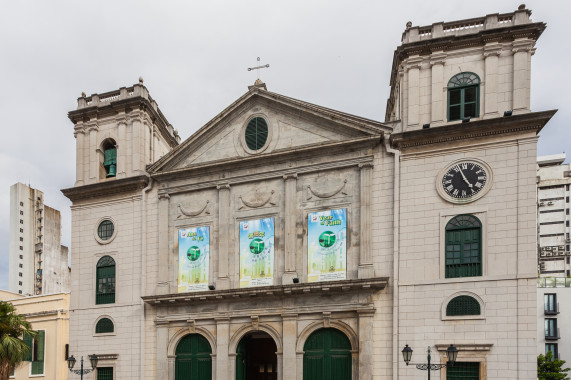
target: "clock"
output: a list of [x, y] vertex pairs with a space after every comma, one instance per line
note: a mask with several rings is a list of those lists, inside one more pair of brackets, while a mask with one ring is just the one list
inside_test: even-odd
[[484, 196], [491, 187], [492, 179], [492, 172], [490, 167], [484, 162], [480, 160], [467, 158], [454, 161], [441, 170], [438, 176], [436, 185], [439, 194], [446, 200], [453, 203], [467, 203], [472, 202]]

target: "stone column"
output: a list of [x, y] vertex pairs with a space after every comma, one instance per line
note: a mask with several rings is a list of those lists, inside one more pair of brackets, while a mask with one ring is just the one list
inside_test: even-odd
[[484, 108], [484, 118], [488, 118], [499, 117], [498, 106], [498, 82], [499, 60], [499, 55], [501, 54], [502, 46], [499, 42], [493, 42], [485, 45], [484, 49], [485, 65], [485, 76], [483, 90]]
[[297, 173], [288, 173], [283, 176], [285, 183], [285, 265], [285, 271], [282, 277], [282, 284], [291, 284], [297, 276], [296, 265], [296, 243], [297, 237], [296, 230], [297, 208]]
[[371, 337], [373, 336], [373, 321], [374, 309], [366, 309], [362, 310], [358, 310], [359, 320], [359, 330], [358, 334], [359, 338], [359, 380], [369, 380], [373, 378], [373, 346]]
[[228, 267], [228, 258], [230, 247], [229, 235], [230, 231], [229, 219], [231, 218], [230, 205], [230, 184], [222, 184], [217, 186], [219, 193], [219, 213], [218, 244], [218, 277], [216, 285], [217, 289], [230, 289], [230, 281]]
[[420, 118], [420, 63], [422, 62], [422, 58], [417, 55], [412, 57], [407, 61], [408, 77], [408, 93], [407, 100], [408, 98], [407, 117], [407, 125], [412, 126], [418, 126]]
[[216, 354], [217, 358], [216, 363], [216, 379], [231, 379], [229, 371], [230, 371], [229, 358], [229, 318], [216, 318], [216, 346], [217, 350]]
[[516, 39], [513, 43], [513, 113], [517, 114], [529, 112], [530, 108], [530, 56], [533, 45], [533, 41], [526, 38], [521, 39]]
[[358, 278], [369, 278], [374, 277], [374, 269], [372, 260], [371, 243], [371, 208], [372, 204], [371, 197], [372, 169], [374, 165], [370, 162], [359, 164], [360, 172], [360, 244], [359, 255]]
[[99, 175], [98, 171], [100, 162], [98, 155], [99, 149], [97, 141], [97, 134], [98, 128], [97, 124], [93, 124], [88, 127], [89, 135], [88, 159], [89, 171], [89, 179], [93, 182], [98, 180]]
[[85, 134], [83, 124], [79, 123], [75, 126], [74, 136], [76, 139], [76, 179], [75, 186], [80, 186], [84, 184], [85, 172], [84, 161], [85, 138]]
[[159, 194], [158, 199], [159, 199], [158, 216], [158, 225], [159, 229], [158, 234], [158, 266], [159, 272], [155, 291], [157, 295], [169, 293], [169, 267], [177, 268], [178, 264], [170, 262], [169, 247], [169, 241], [170, 237], [169, 230], [169, 202], [170, 196], [167, 194]]
[[297, 356], [296, 352], [297, 334], [297, 314], [282, 314], [283, 332], [283, 344], [282, 355], [283, 359], [282, 368], [284, 372], [286, 369], [289, 375], [285, 377], [285, 372], [280, 376], [284, 379], [291, 379], [296, 372]]
[[446, 107], [446, 100], [444, 96], [446, 92], [444, 80], [444, 73], [443, 68], [447, 55], [443, 52], [435, 52], [430, 56], [431, 72], [431, 97], [432, 95], [431, 104], [431, 123], [435, 124], [444, 123], [446, 115], [445, 111]]
[[117, 122], [118, 128], [118, 132], [117, 151], [117, 161], [116, 174], [117, 178], [124, 178], [127, 176], [126, 169], [126, 159], [127, 141], [126, 132], [127, 124], [127, 120], [125, 116], [118, 118]]
[[174, 379], [174, 358], [168, 357], [168, 322], [161, 322], [156, 324], [156, 334], [157, 338], [156, 353], [156, 379]]

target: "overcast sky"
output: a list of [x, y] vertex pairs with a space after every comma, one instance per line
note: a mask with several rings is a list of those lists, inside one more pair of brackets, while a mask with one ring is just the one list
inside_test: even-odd
[[[62, 244], [70, 245], [70, 203], [59, 191], [72, 186], [75, 180], [75, 142], [72, 123], [67, 119], [67, 112], [76, 108], [76, 100], [83, 90], [88, 95], [113, 90], [136, 83], [140, 75], [166, 117], [185, 139], [246, 91], [256, 78], [256, 74], [245, 69], [255, 65], [257, 56], [272, 66], [260, 74], [268, 90], [331, 108], [382, 121], [388, 93], [392, 57], [407, 21], [420, 26], [442, 21], [449, 21], [514, 11], [520, 3], [502, 0], [454, 1], [309, 0], [209, 1], [47, 1], [4, 1], [0, 15], [0, 118], [4, 138], [0, 152], [0, 262], [0, 289], [8, 288], [9, 187], [18, 181], [43, 190], [45, 203], [62, 211]], [[569, 72], [571, 45], [568, 38], [571, 1], [536, 1], [525, 3], [533, 11], [532, 20], [546, 22], [548, 26], [536, 45], [537, 50], [532, 62], [532, 83], [531, 106], [533, 111], [555, 109], [559, 111], [541, 134], [538, 154], [556, 154], [567, 150], [570, 141], [571, 98]]]

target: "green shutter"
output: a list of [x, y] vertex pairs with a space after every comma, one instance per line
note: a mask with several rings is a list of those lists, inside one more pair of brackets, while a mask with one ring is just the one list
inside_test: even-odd
[[102, 318], [97, 322], [96, 327], [96, 333], [113, 333], [114, 331], [114, 326], [112, 321], [108, 318]]
[[477, 315], [480, 315], [480, 305], [477, 300], [472, 297], [468, 296], [459, 296], [454, 298], [448, 303], [446, 311], [446, 315], [449, 316]]
[[39, 361], [44, 361], [45, 332], [46, 331], [42, 330], [38, 332], [37, 341], [37, 353], [36, 360]]
[[446, 227], [445, 236], [445, 278], [452, 278], [478, 276], [482, 276], [481, 243], [481, 224], [477, 218], [471, 215], [459, 215], [450, 220]]
[[31, 362], [32, 360], [32, 351], [33, 339], [29, 334], [25, 333], [23, 335], [23, 340], [24, 342], [28, 347], [29, 348], [27, 352], [24, 357], [23, 361], [27, 361]]
[[115, 261], [109, 256], [104, 256], [99, 261], [97, 265], [96, 276], [96, 304], [104, 304], [115, 303], [115, 276], [116, 272], [115, 267]]
[[35, 347], [33, 347], [33, 351], [35, 352], [35, 356], [31, 364], [31, 375], [40, 375], [44, 374], [44, 361], [45, 331], [41, 330], [43, 331], [38, 331], [37, 336], [33, 339]]
[[309, 336], [304, 346], [303, 380], [350, 380], [352, 376], [351, 371], [352, 360], [351, 353], [351, 345], [347, 337], [341, 331], [331, 328], [319, 329]]

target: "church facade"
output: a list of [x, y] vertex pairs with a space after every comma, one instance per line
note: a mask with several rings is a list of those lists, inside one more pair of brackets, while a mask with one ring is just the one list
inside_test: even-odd
[[535, 194], [537, 134], [556, 111], [530, 111], [530, 67], [535, 44], [546, 24], [530, 20], [531, 11], [522, 6], [514, 12], [421, 27], [408, 24], [394, 56], [385, 122], [374, 121], [269, 92], [260, 81], [183, 143], [143, 84], [78, 99], [78, 109], [69, 112], [77, 142], [77, 178], [74, 186], [62, 191], [73, 202], [70, 355], [97, 354], [100, 360], [92, 379], [412, 379], [424, 374], [402, 360], [401, 350], [407, 345], [414, 349], [413, 363], [425, 362], [427, 346], [432, 348], [432, 363], [446, 363], [445, 349], [452, 343], [459, 351], [457, 363], [431, 375], [443, 379], [469, 378], [536, 379], [536, 207]]

